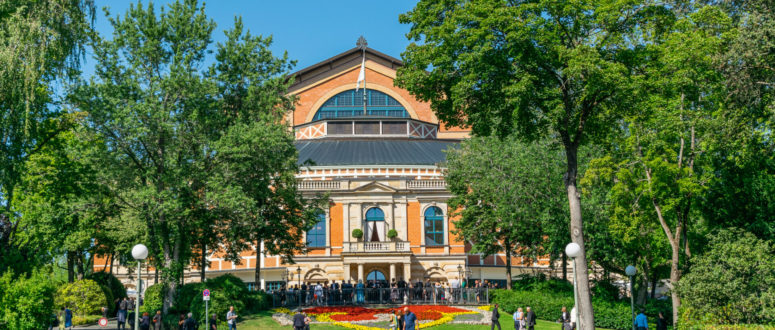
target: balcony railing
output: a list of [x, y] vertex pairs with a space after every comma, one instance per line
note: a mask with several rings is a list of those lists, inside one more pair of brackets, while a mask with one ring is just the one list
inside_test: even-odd
[[391, 241], [387, 242], [344, 242], [344, 251], [352, 253], [367, 253], [390, 252], [406, 252], [410, 251], [410, 247], [409, 242], [399, 241]]
[[309, 181], [300, 181], [297, 183], [297, 187], [299, 190], [312, 191], [320, 191], [341, 190], [341, 181], [321, 180], [311, 180]]
[[412, 180], [407, 182], [407, 188], [412, 189], [446, 189], [446, 182], [443, 180]]

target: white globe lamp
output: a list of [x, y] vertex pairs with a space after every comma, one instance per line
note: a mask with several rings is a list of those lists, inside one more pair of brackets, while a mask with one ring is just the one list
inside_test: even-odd
[[134, 316], [135, 320], [134, 324], [135, 324], [134, 330], [138, 330], [139, 324], [139, 309], [140, 305], [141, 283], [141, 261], [147, 258], [148, 254], [148, 249], [145, 245], [141, 244], [136, 244], [132, 249], [131, 253], [133, 258], [138, 261], [137, 270], [137, 287], [136, 285], [137, 298], [135, 304], [135, 314]]

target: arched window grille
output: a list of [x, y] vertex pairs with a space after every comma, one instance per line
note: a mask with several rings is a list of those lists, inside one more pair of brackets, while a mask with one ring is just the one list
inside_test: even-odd
[[444, 216], [442, 210], [435, 206], [427, 208], [424, 214], [425, 241], [425, 245], [444, 245]]
[[307, 247], [326, 247], [326, 216], [323, 211], [319, 211], [317, 215], [318, 222], [316, 223], [314, 227], [307, 232]]
[[313, 121], [324, 119], [337, 118], [345, 118], [367, 116], [410, 118], [409, 114], [403, 106], [394, 98], [382, 92], [370, 89], [366, 90], [367, 102], [367, 114], [364, 114], [363, 107], [363, 95], [364, 89], [360, 89], [356, 92], [354, 89], [339, 93], [329, 99], [318, 109], [313, 118]]
[[366, 221], [384, 221], [384, 213], [380, 208], [374, 207], [367, 210], [366, 215]]

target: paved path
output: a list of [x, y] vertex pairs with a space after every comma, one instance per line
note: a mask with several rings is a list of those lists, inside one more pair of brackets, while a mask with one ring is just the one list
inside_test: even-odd
[[[96, 324], [90, 325], [82, 325], [73, 327], [73, 329], [91, 329], [116, 330], [117, 328], [117, 323], [115, 318], [110, 318], [107, 326], [103, 327]], [[127, 329], [129, 329], [129, 327], [127, 324]]]

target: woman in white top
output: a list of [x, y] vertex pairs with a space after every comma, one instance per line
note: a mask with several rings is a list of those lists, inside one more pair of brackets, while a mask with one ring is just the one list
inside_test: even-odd
[[515, 330], [519, 330], [525, 328], [524, 325], [525, 325], [524, 314], [522, 308], [518, 308], [517, 311], [514, 312], [513, 317]]

